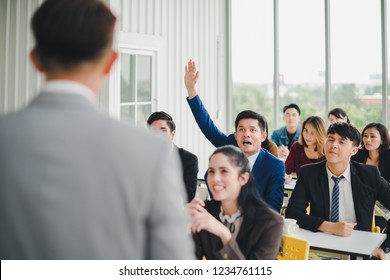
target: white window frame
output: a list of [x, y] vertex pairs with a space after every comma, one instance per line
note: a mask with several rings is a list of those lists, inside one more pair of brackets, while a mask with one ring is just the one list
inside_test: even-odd
[[[120, 99], [120, 74], [121, 64], [120, 59], [120, 53], [152, 56], [152, 61], [151, 70], [152, 74], [151, 81], [151, 92], [152, 112], [157, 110], [160, 93], [165, 91], [165, 81], [164, 74], [161, 69], [164, 64], [165, 50], [165, 45], [163, 37], [118, 31], [116, 34], [116, 39], [114, 43], [114, 47], [118, 53], [118, 60], [113, 67], [110, 77], [109, 88], [109, 114], [115, 118], [120, 119], [120, 108], [121, 104]], [[141, 105], [145, 102], [135, 102], [136, 105]]]

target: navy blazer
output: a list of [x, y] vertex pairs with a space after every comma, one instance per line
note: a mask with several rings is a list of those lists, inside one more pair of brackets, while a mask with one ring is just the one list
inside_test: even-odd
[[[293, 218], [297, 220], [300, 227], [313, 231], [318, 231], [318, 227], [325, 221], [329, 221], [330, 205], [330, 200], [327, 171], [326, 170], [326, 161], [318, 163], [310, 164], [301, 167], [300, 176], [289, 200], [288, 206], [285, 214], [287, 218]], [[382, 203], [385, 207], [390, 208], [390, 188], [388, 182], [380, 175], [377, 167], [351, 161], [350, 164], [352, 192], [357, 223], [357, 229], [364, 231], [371, 231], [374, 207], [376, 200]], [[310, 215], [306, 215], [306, 209], [310, 202]]]
[[[260, 149], [260, 152], [252, 169], [252, 174], [256, 182], [256, 186], [259, 194], [274, 210], [280, 212], [283, 203], [284, 193], [285, 171], [285, 167], [283, 162], [264, 149]], [[205, 107], [203, 105], [199, 96], [198, 95], [191, 99], [187, 98], [188, 103], [191, 109], [195, 119], [199, 127], [208, 140], [216, 147], [219, 147], [225, 145], [231, 145], [238, 146], [233, 134], [226, 135], [216, 127]]]

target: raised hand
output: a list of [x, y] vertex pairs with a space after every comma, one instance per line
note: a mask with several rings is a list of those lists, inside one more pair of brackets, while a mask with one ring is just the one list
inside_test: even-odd
[[185, 72], [184, 81], [186, 88], [187, 88], [188, 96], [190, 99], [196, 96], [197, 94], [195, 87], [196, 84], [199, 76], [199, 72], [196, 70], [196, 66], [194, 61], [193, 60], [189, 60], [185, 68]]

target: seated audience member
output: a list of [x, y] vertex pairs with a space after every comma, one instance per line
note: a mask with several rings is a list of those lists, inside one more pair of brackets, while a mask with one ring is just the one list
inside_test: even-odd
[[228, 136], [219, 130], [215, 125], [207, 111], [203, 105], [200, 98], [197, 93], [195, 87], [198, 77], [194, 61], [190, 60], [186, 66], [185, 83], [188, 93], [187, 100], [198, 125], [205, 136], [214, 146], [219, 147], [225, 145], [231, 145], [238, 146], [245, 154], [248, 157], [259, 195], [274, 209], [280, 213], [284, 195], [285, 168], [283, 162], [261, 147], [262, 142], [266, 139], [267, 135], [266, 130], [266, 122], [264, 117], [257, 113], [249, 110], [240, 112], [237, 116], [235, 122], [235, 126], [236, 132]]
[[276, 130], [272, 133], [271, 138], [275, 143], [278, 147], [278, 154], [280, 158], [285, 159], [288, 155], [291, 147], [294, 142], [298, 141], [300, 134], [300, 123], [299, 125], [300, 117], [300, 109], [298, 105], [294, 104], [288, 104], [283, 109], [283, 118], [286, 125]]
[[390, 144], [389, 133], [387, 129], [383, 124], [377, 123], [371, 123], [366, 125], [362, 132], [362, 144], [360, 148], [356, 154], [351, 159], [358, 162], [365, 163], [371, 165], [378, 166], [380, 172], [382, 176], [390, 183], [390, 153], [389, 146]]
[[207, 259], [261, 259], [271, 260], [275, 259], [278, 253], [282, 235], [283, 221], [281, 215], [270, 208], [258, 195], [250, 173], [250, 167], [248, 159], [242, 151], [236, 147], [228, 145], [216, 149], [210, 157], [209, 162], [207, 181], [215, 200], [205, 202], [196, 197], [188, 206], [192, 219], [192, 227], [196, 248], [196, 255], [199, 260], [203, 257]]
[[[362, 134], [362, 141], [361, 146], [357, 153], [351, 159], [355, 161], [371, 165], [377, 166], [382, 177], [384, 177], [390, 184], [390, 163], [389, 134], [387, 128], [383, 125], [379, 123], [370, 123], [363, 129]], [[386, 225], [386, 220], [381, 216], [375, 216], [375, 223], [383, 229]]]
[[197, 175], [199, 170], [198, 167], [198, 160], [197, 156], [186, 150], [182, 148], [178, 148], [173, 142], [174, 137], [176, 133], [176, 126], [171, 116], [165, 112], [159, 111], [160, 112], [155, 112], [150, 115], [146, 123], [153, 128], [158, 130], [165, 136], [172, 141], [172, 151], [176, 151], [179, 155], [182, 167], [183, 177], [184, 182], [186, 187], [187, 197], [186, 201], [190, 202], [195, 196], [197, 188]]
[[330, 111], [329, 110], [328, 117], [329, 123], [332, 124], [336, 122], [345, 122], [350, 124], [350, 122], [349, 118], [344, 110], [340, 108], [335, 108]]
[[299, 170], [301, 166], [307, 164], [312, 163], [319, 162], [325, 159], [324, 150], [324, 144], [326, 136], [326, 127], [325, 123], [321, 117], [315, 116], [311, 116], [304, 121], [302, 125], [302, 132], [301, 130], [299, 141], [294, 143], [291, 147], [290, 152], [287, 158], [285, 163], [286, 169], [286, 183], [290, 182], [292, 177], [291, 173], [295, 172], [299, 178]]
[[[377, 199], [386, 207], [390, 208], [390, 188], [388, 183], [380, 174], [376, 167], [351, 161], [351, 156], [357, 153], [361, 139], [359, 131], [348, 123], [337, 122], [328, 127], [325, 149], [326, 161], [307, 165], [301, 167], [300, 176], [290, 198], [286, 211], [286, 217], [297, 219], [299, 226], [312, 231], [321, 231], [340, 236], [350, 236], [354, 229], [365, 231], [371, 231], [374, 207]], [[381, 259], [385, 259], [385, 252], [389, 251], [390, 240], [387, 239], [375, 253], [374, 256]], [[306, 214], [306, 208], [310, 205], [310, 214]]]

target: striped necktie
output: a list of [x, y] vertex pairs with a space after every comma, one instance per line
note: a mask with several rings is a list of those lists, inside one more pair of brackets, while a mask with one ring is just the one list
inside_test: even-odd
[[339, 186], [340, 182], [344, 177], [345, 176], [336, 177], [332, 176], [332, 180], [333, 179], [335, 183], [332, 194], [332, 204], [330, 221], [333, 222], [338, 222], [339, 220]]

